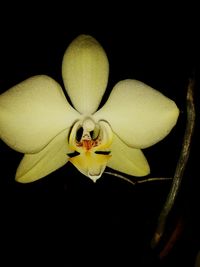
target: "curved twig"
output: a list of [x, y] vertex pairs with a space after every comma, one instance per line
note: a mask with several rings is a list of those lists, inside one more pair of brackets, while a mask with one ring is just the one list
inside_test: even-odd
[[161, 181], [172, 180], [172, 178], [168, 177], [164, 178], [166, 177], [162, 177], [146, 178], [141, 178], [138, 180], [136, 180], [134, 181], [120, 174], [113, 172], [105, 171], [104, 173], [108, 174], [126, 181], [127, 182], [133, 185], [135, 185], [147, 182]]
[[186, 165], [187, 164], [190, 152], [192, 136], [194, 131], [195, 119], [195, 110], [193, 94], [195, 84], [193, 79], [189, 80], [187, 95], [187, 119], [186, 128], [183, 141], [182, 148], [178, 162], [176, 168], [171, 188], [165, 203], [159, 217], [157, 226], [151, 245], [153, 249], [158, 244], [160, 240], [163, 235], [165, 227], [167, 217], [171, 210], [177, 196], [183, 176]]

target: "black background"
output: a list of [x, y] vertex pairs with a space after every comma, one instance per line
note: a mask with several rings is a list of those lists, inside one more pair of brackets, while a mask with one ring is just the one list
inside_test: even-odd
[[[130, 266], [194, 266], [194, 260], [199, 248], [199, 223], [198, 214], [199, 208], [198, 165], [195, 153], [198, 148], [198, 127], [196, 127], [191, 153], [179, 195], [171, 215], [163, 241], [158, 250], [151, 250], [150, 244], [160, 212], [170, 189], [171, 182], [166, 181], [141, 184], [134, 187], [119, 179], [105, 174], [96, 184], [79, 173], [72, 165], [68, 164], [51, 175], [31, 184], [19, 184], [14, 181], [15, 171], [23, 155], [11, 149], [1, 141], [0, 145], [1, 161], [0, 197], [1, 213], [1, 260], [5, 259], [7, 264], [13, 260], [17, 263], [29, 265], [34, 262], [45, 266], [52, 262], [58, 266], [114, 266], [118, 264], [125, 267]], [[2, 93], [12, 86], [33, 75], [44, 74], [51, 76], [62, 84], [61, 69], [62, 56], [69, 43], [80, 34], [90, 34], [100, 42], [107, 53], [110, 64], [110, 73], [107, 93], [104, 97], [102, 105], [116, 81], [128, 78], [138, 79], [161, 91], [176, 102], [180, 110], [180, 116], [177, 124], [168, 137], [154, 146], [144, 150], [151, 167], [151, 177], [172, 177], [179, 157], [186, 120], [186, 110], [185, 103], [188, 80], [195, 71], [198, 78], [198, 26], [194, 8], [179, 6], [179, 8], [163, 6], [158, 10], [158, 6], [152, 11], [147, 7], [126, 6], [117, 13], [114, 5], [110, 11], [105, 3], [95, 7], [76, 4], [74, 7], [53, 5], [50, 12], [46, 6], [31, 3], [21, 7], [10, 7], [1, 10], [0, 73], [0, 89]], [[159, 260], [159, 253], [167, 242], [178, 221], [181, 221], [182, 231], [176, 243], [165, 258]], [[199, 89], [196, 85], [195, 102], [199, 113]], [[200, 122], [198, 113], [196, 125]]]

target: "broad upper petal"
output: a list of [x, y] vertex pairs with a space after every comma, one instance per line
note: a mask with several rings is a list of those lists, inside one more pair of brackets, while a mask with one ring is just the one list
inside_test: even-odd
[[111, 93], [106, 103], [94, 116], [98, 120], [103, 119], [109, 122], [114, 132], [127, 144], [135, 148], [146, 148], [156, 143], [165, 137], [169, 133], [176, 123], [179, 114], [179, 110], [174, 102], [159, 92], [147, 85], [137, 80], [123, 80], [116, 84]]
[[23, 183], [29, 183], [44, 177], [61, 167], [67, 163], [69, 157], [67, 155], [70, 151], [68, 145], [68, 135], [69, 129], [66, 129], [53, 139], [43, 150], [38, 153], [34, 154], [25, 154], [17, 170], [16, 175], [16, 181]]
[[70, 106], [67, 101], [60, 86], [56, 81], [49, 77], [44, 75], [39, 75], [30, 78], [22, 82], [0, 95], [0, 136], [4, 142], [6, 142], [9, 146], [18, 151], [25, 153], [34, 153], [39, 151], [43, 148], [60, 132], [64, 129], [70, 127], [77, 117], [79, 117], [79, 113]]
[[107, 57], [103, 49], [99, 43], [92, 37], [88, 35], [80, 35], [70, 44], [66, 51], [64, 55], [62, 67], [62, 71], [63, 79], [65, 86], [67, 92], [74, 106], [77, 110], [83, 114], [90, 114], [96, 111], [99, 105], [107, 85], [109, 69], [109, 65]]
[[114, 134], [113, 141], [113, 142], [110, 149], [111, 149], [111, 157], [108, 162], [107, 166], [113, 169], [129, 175], [136, 176], [144, 176], [149, 174], [150, 170], [149, 165], [143, 153], [140, 149], [136, 149], [129, 147], [124, 143], [115, 135]]

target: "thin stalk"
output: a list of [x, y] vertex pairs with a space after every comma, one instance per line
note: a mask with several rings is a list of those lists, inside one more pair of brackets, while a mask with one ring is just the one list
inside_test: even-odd
[[187, 97], [187, 117], [186, 128], [183, 140], [182, 148], [175, 172], [171, 188], [165, 203], [159, 217], [157, 227], [151, 244], [153, 249], [158, 243], [163, 235], [167, 218], [172, 208], [178, 194], [183, 176], [186, 165], [187, 164], [190, 152], [192, 136], [194, 131], [195, 119], [195, 110], [193, 94], [194, 88], [194, 80], [190, 79], [188, 86]]
[[140, 177], [140, 180], [136, 180], [134, 181], [120, 174], [113, 172], [105, 171], [104, 173], [108, 174], [121, 179], [133, 185], [141, 184], [144, 183], [148, 182], [161, 181], [172, 180], [172, 178], [167, 177], [163, 177], [147, 178], [143, 178], [141, 179]]

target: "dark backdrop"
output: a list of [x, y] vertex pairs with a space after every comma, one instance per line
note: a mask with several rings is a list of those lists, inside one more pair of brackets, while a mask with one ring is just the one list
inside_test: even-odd
[[[45, 266], [54, 261], [57, 266], [115, 266], [118, 262], [119, 266], [183, 266], [194, 267], [194, 260], [199, 247], [199, 223], [198, 214], [199, 208], [198, 165], [195, 153], [198, 145], [198, 127], [196, 127], [191, 154], [179, 195], [171, 215], [163, 242], [158, 250], [151, 250], [150, 244], [156, 225], [157, 219], [169, 191], [171, 182], [167, 181], [149, 183], [133, 186], [117, 178], [105, 174], [95, 185], [69, 164], [48, 176], [34, 183], [24, 185], [14, 182], [15, 171], [23, 155], [0, 142], [1, 164], [0, 174], [1, 238], [1, 260], [4, 255], [7, 263], [13, 260], [19, 264], [24, 263], [28, 266], [34, 261]], [[78, 4], [73, 7], [64, 6], [58, 11], [53, 4], [52, 11], [35, 3], [18, 9], [12, 6], [2, 10], [0, 33], [0, 91], [4, 92], [12, 86], [31, 76], [38, 74], [47, 74], [62, 84], [61, 69], [62, 57], [67, 46], [76, 36], [83, 33], [92, 35], [101, 43], [107, 53], [110, 64], [110, 73], [107, 91], [102, 104], [117, 81], [128, 78], [138, 79], [161, 91], [176, 102], [180, 110], [180, 116], [176, 126], [167, 138], [144, 152], [151, 166], [151, 177], [169, 177], [173, 175], [180, 151], [185, 127], [186, 117], [185, 99], [188, 80], [197, 69], [198, 62], [197, 25], [195, 14], [186, 5], [186, 9], [163, 6], [159, 11], [155, 8], [153, 12], [147, 7], [144, 13], [144, 7], [127, 6], [117, 13], [114, 6], [109, 11], [105, 5], [98, 6], [92, 10], [83, 7]], [[160, 260], [159, 253], [165, 245], [178, 222], [181, 223], [182, 232], [167, 256]], [[199, 89], [197, 85], [195, 93], [196, 106], [199, 106]]]

